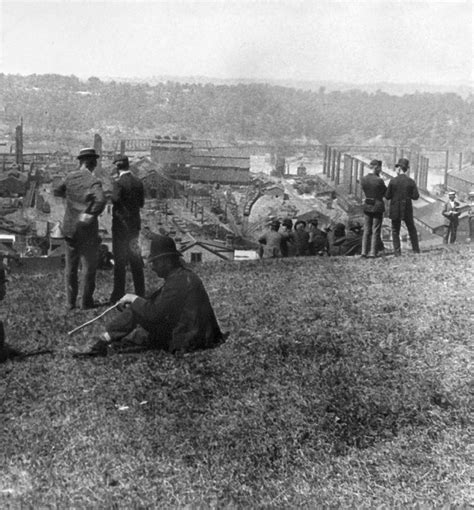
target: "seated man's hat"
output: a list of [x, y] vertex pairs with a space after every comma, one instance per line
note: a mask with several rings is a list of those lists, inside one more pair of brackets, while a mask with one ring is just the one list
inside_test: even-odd
[[157, 234], [153, 234], [151, 240], [150, 253], [148, 257], [147, 261], [150, 262], [160, 257], [169, 256], [181, 256], [181, 253], [177, 250], [175, 242], [171, 237]]

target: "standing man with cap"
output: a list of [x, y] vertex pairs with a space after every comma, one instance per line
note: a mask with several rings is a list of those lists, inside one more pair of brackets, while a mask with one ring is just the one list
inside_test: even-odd
[[[382, 168], [382, 161], [374, 159], [370, 163], [370, 167], [372, 172], [363, 177], [361, 185], [365, 195], [365, 199], [363, 207], [364, 213], [364, 226], [362, 242], [362, 257], [376, 258], [377, 253], [377, 249], [382, 246], [381, 233], [383, 218], [383, 214], [385, 210], [384, 199], [387, 188], [384, 181], [380, 176]], [[369, 246], [369, 239], [370, 241], [370, 249]]]
[[420, 253], [417, 231], [414, 222], [412, 200], [417, 200], [420, 195], [416, 184], [414, 180], [406, 175], [409, 168], [409, 160], [401, 157], [395, 167], [399, 169], [399, 174], [394, 178], [390, 180], [385, 196], [386, 199], [390, 200], [389, 215], [392, 225], [392, 235], [394, 252], [396, 256], [401, 255], [400, 231], [402, 219], [405, 222], [408, 232], [414, 253]]
[[443, 209], [442, 214], [445, 218], [445, 234], [443, 240], [445, 244], [451, 243], [449, 244], [455, 243], [459, 221], [460, 211], [459, 212], [460, 203], [456, 199], [456, 192], [451, 190], [448, 194], [448, 200], [445, 204]]
[[120, 346], [120, 341], [126, 337], [139, 339], [145, 335], [147, 344], [152, 348], [161, 349], [171, 352], [185, 352], [215, 347], [225, 341], [227, 335], [223, 335], [220, 329], [208, 295], [200, 278], [189, 269], [183, 267], [174, 241], [171, 237], [154, 234], [151, 241], [150, 254], [148, 260], [157, 276], [164, 279], [164, 285], [147, 299], [131, 294], [126, 294], [119, 300], [119, 304], [124, 307], [118, 316], [107, 325], [106, 330], [95, 344], [88, 351], [76, 353], [74, 357], [95, 356], [104, 356], [113, 345]]
[[63, 223], [63, 232], [66, 242], [66, 266], [65, 271], [67, 304], [69, 309], [75, 309], [79, 287], [78, 282], [78, 274], [79, 264], [81, 261], [83, 283], [81, 307], [87, 309], [94, 307], [93, 295], [95, 288], [95, 280], [98, 261], [99, 238], [98, 227], [98, 217], [102, 212], [106, 203], [102, 187], [101, 181], [94, 176], [93, 172], [97, 165], [98, 153], [92, 148], [86, 148], [81, 150], [77, 158], [81, 164], [79, 169], [67, 175], [65, 179], [54, 191], [55, 195], [65, 198], [66, 208]]
[[113, 208], [112, 213], [112, 245], [114, 260], [114, 285], [110, 300], [113, 305], [125, 294], [126, 272], [127, 263], [129, 263], [134, 284], [135, 294], [141, 297], [145, 295], [145, 284], [143, 266], [139, 243], [139, 234], [141, 226], [140, 210], [144, 205], [144, 188], [142, 183], [130, 170], [128, 156], [119, 154], [114, 160], [118, 174], [113, 182], [112, 197]]

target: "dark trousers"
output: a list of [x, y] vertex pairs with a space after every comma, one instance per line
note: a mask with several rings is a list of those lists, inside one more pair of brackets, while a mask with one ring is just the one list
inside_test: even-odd
[[116, 302], [125, 294], [126, 276], [126, 269], [129, 262], [134, 285], [135, 293], [139, 296], [143, 297], [145, 293], [145, 285], [143, 264], [143, 260], [141, 256], [137, 233], [136, 236], [129, 236], [119, 233], [113, 232], [112, 246], [114, 258], [114, 285], [111, 297], [111, 302]]
[[110, 322], [106, 325], [106, 330], [113, 342], [118, 342], [122, 340], [128, 340], [133, 343], [140, 344], [146, 343], [156, 349], [167, 349], [170, 341], [171, 336], [164, 331], [158, 331], [155, 324], [148, 324], [145, 322], [138, 322], [132, 311], [128, 308], [126, 308]]
[[95, 280], [98, 261], [98, 253], [99, 243], [98, 236], [91, 236], [78, 232], [71, 238], [66, 238], [66, 264], [65, 271], [67, 303], [69, 307], [75, 307], [79, 289], [78, 270], [81, 263], [83, 286], [81, 304], [83, 308], [88, 308], [94, 306], [93, 295], [95, 288]]
[[456, 240], [457, 230], [458, 225], [457, 222], [450, 222], [449, 224], [445, 226], [444, 243], [446, 244], [451, 243], [455, 243]]
[[383, 218], [383, 214], [374, 214], [364, 213], [364, 227], [362, 243], [362, 255], [376, 256], [378, 250], [382, 244], [381, 235], [381, 231]]
[[[405, 224], [408, 231], [409, 236], [412, 246], [413, 251], [416, 253], [420, 253], [419, 247], [418, 236], [414, 222], [413, 217], [409, 217], [404, 219]], [[391, 219], [392, 227], [392, 234], [393, 246], [395, 254], [400, 254], [401, 252], [400, 236], [401, 220], [395, 220]]]

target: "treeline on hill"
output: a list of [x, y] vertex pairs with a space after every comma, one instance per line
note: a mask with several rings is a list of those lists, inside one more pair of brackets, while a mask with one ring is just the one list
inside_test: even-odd
[[470, 144], [473, 95], [464, 98], [454, 93], [418, 93], [401, 96], [390, 95], [381, 91], [370, 93], [358, 90], [326, 92], [322, 86], [318, 92], [263, 84], [216, 85], [210, 84], [183, 84], [169, 81], [155, 85], [122, 83], [101, 80], [94, 77], [82, 82], [78, 77], [49, 74], [24, 76], [0, 74], [0, 100], [7, 116], [11, 118], [22, 116], [28, 129], [45, 137], [94, 129], [106, 134], [173, 133], [195, 137], [216, 137], [230, 141], [240, 139], [276, 140], [302, 138], [316, 139], [323, 143], [343, 138], [345, 143], [356, 143], [375, 136], [389, 138], [399, 144], [417, 143], [437, 146]]

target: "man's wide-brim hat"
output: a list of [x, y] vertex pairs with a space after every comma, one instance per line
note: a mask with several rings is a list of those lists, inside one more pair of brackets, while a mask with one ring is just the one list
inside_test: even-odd
[[96, 159], [100, 157], [97, 153], [94, 148], [85, 148], [81, 149], [79, 154], [76, 159], [79, 159], [96, 158]]
[[114, 164], [118, 164], [129, 165], [129, 160], [128, 156], [119, 154], [114, 157], [113, 162]]
[[409, 168], [409, 160], [405, 158], [400, 158], [395, 166], [395, 167], [399, 167], [407, 169]]
[[306, 226], [306, 222], [303, 220], [300, 220], [296, 221], [296, 222], [294, 226], [295, 230], [301, 223], [305, 228]]
[[150, 262], [158, 258], [168, 256], [181, 256], [181, 253], [177, 250], [175, 242], [171, 237], [157, 234], [154, 234], [151, 239], [150, 253], [148, 257], [147, 261]]
[[456, 195], [456, 192], [454, 191], [449, 191], [448, 194], [448, 196]]

